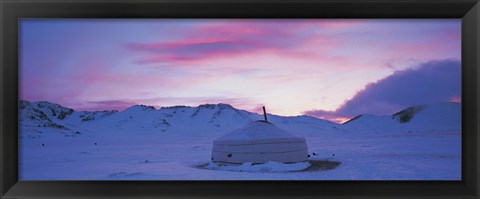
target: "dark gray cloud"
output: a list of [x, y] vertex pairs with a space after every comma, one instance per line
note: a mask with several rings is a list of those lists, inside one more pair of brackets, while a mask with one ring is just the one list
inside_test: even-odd
[[452, 101], [452, 99], [461, 97], [461, 62], [457, 60], [443, 60], [441, 61], [432, 61], [421, 64], [413, 68], [396, 72], [389, 76], [376, 82], [368, 84], [365, 88], [357, 92], [355, 96], [346, 102], [338, 109], [334, 111], [314, 110], [306, 111], [305, 114], [327, 119], [331, 118], [346, 117], [352, 117], [361, 114], [391, 114], [412, 105], [425, 104], [444, 101]]

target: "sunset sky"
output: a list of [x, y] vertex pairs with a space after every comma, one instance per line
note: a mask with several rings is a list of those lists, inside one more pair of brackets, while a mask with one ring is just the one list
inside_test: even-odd
[[237, 108], [257, 112], [264, 104], [271, 114], [290, 116], [305, 114], [334, 121], [341, 121], [363, 113], [378, 114], [390, 114], [412, 105], [445, 101], [461, 101], [461, 19], [409, 20], [325, 19], [297, 20], [215, 19], [87, 20], [21, 19], [20, 26], [20, 99], [32, 101], [49, 101], [78, 110], [102, 110], [109, 109], [122, 110], [135, 104], [153, 105], [157, 107], [179, 105], [195, 106], [207, 103], [227, 103]]

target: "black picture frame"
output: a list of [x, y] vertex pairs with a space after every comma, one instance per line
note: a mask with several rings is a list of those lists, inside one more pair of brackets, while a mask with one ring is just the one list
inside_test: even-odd
[[[415, 198], [429, 197], [438, 198], [479, 198], [479, 169], [480, 165], [479, 150], [479, 130], [480, 40], [480, 5], [479, 0], [322, 0], [309, 1], [305, 0], [244, 0], [240, 1], [228, 0], [93, 0], [0, 0], [1, 25], [0, 110], [0, 197], [5, 198], [170, 198], [174, 197], [187, 198], [235, 197], [310, 198], [326, 197], [335, 198], [396, 198], [400, 197]], [[462, 18], [462, 181], [18, 181], [18, 46], [18, 22], [19, 18]]]

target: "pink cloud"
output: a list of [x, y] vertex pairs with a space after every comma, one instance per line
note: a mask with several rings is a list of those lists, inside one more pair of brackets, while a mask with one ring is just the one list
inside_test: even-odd
[[194, 39], [169, 42], [148, 43], [140, 44], [135, 43], [126, 45], [131, 49], [134, 50], [148, 51], [157, 52], [162, 52], [165, 50], [173, 50], [179, 48], [198, 45], [206, 45], [220, 43], [225, 43], [232, 42], [224, 39], [210, 38], [205, 38], [203, 39]]
[[224, 23], [220, 24], [212, 25], [207, 25], [199, 27], [193, 35], [191, 31], [187, 34], [191, 37], [195, 37], [199, 35], [202, 37], [206, 35], [213, 37], [220, 37], [237, 38], [241, 38], [247, 35], [252, 36], [250, 35], [255, 35], [260, 36], [265, 35], [267, 32], [265, 28], [260, 28], [248, 23]]
[[168, 62], [168, 63], [196, 61], [196, 62], [229, 55], [245, 53], [253, 51], [258, 48], [263, 44], [249, 41], [233, 40], [205, 39], [187, 39], [179, 41], [160, 43], [131, 44], [127, 45], [130, 50], [148, 52], [149, 54], [137, 62], [143, 64], [149, 63]]
[[[78, 102], [83, 100], [88, 101], [103, 99], [120, 99], [130, 95], [140, 95], [143, 89], [154, 91], [170, 90], [169, 88], [174, 87], [181, 89], [192, 85], [196, 85], [213, 81], [217, 78], [216, 76], [194, 75], [188, 74], [189, 80], [185, 81], [186, 77], [178, 78], [177, 76], [163, 75], [162, 76], [153, 74], [146, 74], [141, 71], [127, 69], [126, 71], [118, 70], [110, 66], [118, 64], [110, 61], [109, 58], [95, 55], [90, 55], [82, 57], [76, 61], [63, 75], [49, 76], [48, 81], [45, 81], [45, 76], [31, 75], [21, 77], [28, 78], [28, 81], [23, 81], [21, 85], [23, 91], [29, 91], [22, 93], [20, 98], [25, 100], [36, 101], [46, 100], [58, 103], [67, 106], [81, 107], [90, 110], [94, 110], [98, 108], [103, 108], [108, 109], [107, 102], [115, 102], [115, 100], [103, 100], [106, 102], [102, 104], [87, 103], [83, 105]], [[125, 105], [130, 105], [137, 101], [127, 101], [128, 103], [121, 104], [115, 103], [111, 105], [115, 109], [120, 109], [125, 108]], [[50, 88], [48, 89], [34, 89], [36, 88]]]
[[[460, 58], [460, 32], [453, 26], [425, 23], [410, 23], [400, 22], [400, 27], [387, 23], [379, 23], [375, 21], [358, 20], [226, 20], [187, 20], [181, 23], [165, 23], [160, 24], [161, 34], [152, 33], [150, 29], [134, 29], [123, 32], [106, 32], [101, 34], [114, 36], [110, 38], [103, 38], [104, 46], [88, 40], [73, 43], [77, 52], [59, 50], [55, 51], [44, 51], [48, 60], [41, 59], [44, 55], [27, 59], [29, 73], [22, 76], [21, 91], [21, 97], [52, 101], [61, 103], [78, 104], [82, 102], [100, 102], [97, 104], [91, 103], [87, 106], [106, 107], [109, 102], [115, 107], [119, 108], [131, 102], [136, 102], [151, 105], [175, 102], [181, 103], [187, 102], [175, 97], [168, 101], [157, 97], [174, 93], [180, 96], [195, 94], [190, 100], [201, 103], [228, 103], [249, 110], [256, 110], [259, 103], [275, 101], [279, 97], [263, 95], [264, 101], [251, 102], [240, 100], [204, 97], [216, 94], [231, 97], [231, 90], [250, 90], [237, 97], [256, 96], [256, 92], [246, 88], [262, 85], [254, 88], [259, 90], [286, 85], [285, 92], [296, 92], [302, 88], [302, 92], [334, 96], [324, 108], [331, 110], [340, 105], [331, 101], [343, 101], [345, 97], [351, 97], [356, 91], [367, 83], [384, 77], [396, 70], [413, 67], [415, 63], [435, 59]], [[309, 110], [297, 107], [296, 111]], [[72, 38], [81, 36], [73, 34]], [[289, 106], [288, 111], [295, 109]], [[287, 114], [297, 114], [292, 111]], [[389, 68], [389, 64], [396, 67]]]
[[[330, 38], [313, 36], [308, 31], [313, 28], [323, 27], [329, 29], [338, 29], [351, 27], [360, 23], [359, 21], [347, 22], [335, 21], [327, 22], [309, 21], [311, 20], [301, 21], [290, 20], [284, 21], [257, 21], [240, 20], [229, 23], [217, 23], [202, 25], [190, 28], [182, 33], [184, 37], [176, 41], [127, 44], [127, 48], [132, 51], [147, 53], [143, 57], [139, 59], [138, 63], [142, 64], [165, 63], [185, 63], [198, 64], [203, 61], [212, 59], [239, 56], [245, 54], [253, 54], [260, 51], [274, 51], [278, 54], [301, 58], [309, 57], [313, 57], [316, 55], [308, 52], [311, 49], [303, 49], [300, 47], [320, 47], [325, 51], [335, 47], [339, 41], [331, 41]], [[305, 31], [305, 35], [301, 34]]]
[[355, 20], [349, 19], [351, 20], [327, 20], [318, 22], [318, 23], [322, 28], [327, 29], [330, 31], [332, 31], [342, 29], [353, 28], [360, 25], [365, 24], [365, 21], [363, 20]]

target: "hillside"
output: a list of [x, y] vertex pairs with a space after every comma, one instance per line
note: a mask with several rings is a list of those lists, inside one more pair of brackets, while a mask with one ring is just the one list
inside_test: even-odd
[[[227, 132], [241, 127], [255, 120], [263, 119], [262, 115], [235, 108], [227, 104], [206, 104], [195, 107], [182, 106], [164, 107], [157, 109], [151, 106], [141, 105], [135, 105], [122, 111], [96, 111], [92, 112], [84, 111], [77, 111], [57, 104], [44, 101], [40, 102], [36, 102], [20, 101], [20, 117], [19, 122], [22, 129], [29, 137], [45, 136], [47, 134], [62, 134], [66, 136], [79, 136], [86, 132], [102, 130], [106, 132], [129, 133], [133, 132], [142, 133], [187, 132], [194, 131], [198, 131], [202, 133], [209, 132]], [[287, 117], [268, 114], [269, 120], [282, 128], [304, 134], [337, 131], [340, 126], [339, 124], [308, 116], [299, 116]]]
[[[269, 172], [271, 168], [282, 168], [286, 165], [274, 162], [263, 165], [241, 165], [228, 171], [212, 166], [211, 157], [213, 141], [252, 121], [263, 119], [263, 116], [233, 107], [226, 104], [206, 104], [195, 107], [179, 106], [156, 108], [143, 105], [136, 105], [121, 111], [78, 111], [49, 102], [33, 102], [21, 101], [20, 106], [19, 179], [24, 180], [461, 180], [461, 104], [443, 103], [409, 107], [392, 115], [380, 116], [364, 114], [345, 124], [339, 124], [306, 116], [287, 117], [268, 114], [269, 121], [292, 135], [305, 137], [308, 148], [309, 161], [335, 161], [337, 166], [325, 170], [298, 172], [284, 172], [277, 169], [273, 172]], [[210, 165], [206, 168], [200, 165]]]
[[436, 103], [425, 105], [418, 105], [409, 107], [391, 115], [376, 115], [366, 114], [357, 116], [348, 121], [343, 124], [344, 126], [352, 129], [393, 131], [400, 130], [408, 131], [419, 130], [461, 130], [461, 103], [445, 102], [440, 103]]

